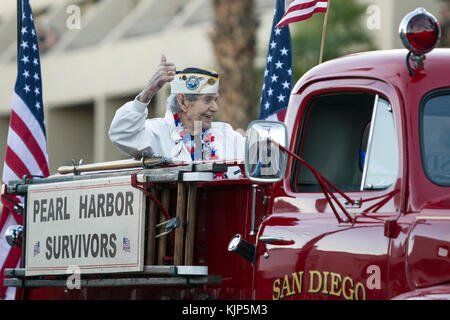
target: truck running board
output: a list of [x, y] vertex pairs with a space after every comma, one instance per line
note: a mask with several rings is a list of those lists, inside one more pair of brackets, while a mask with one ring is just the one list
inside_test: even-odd
[[[102, 278], [88, 279], [80, 279], [79, 285], [81, 288], [86, 287], [111, 287], [134, 286], [190, 286], [213, 285], [221, 284], [222, 280], [222, 276], [218, 275], [208, 275], [208, 267], [204, 266], [145, 266], [143, 272], [132, 274], [127, 274], [127, 278], [109, 278], [105, 274]], [[25, 278], [25, 269], [20, 268], [14, 269], [5, 269], [4, 276], [4, 286], [15, 287], [33, 288], [46, 287], [68, 287], [68, 280], [63, 276], [52, 276], [51, 280], [43, 277], [29, 277]]]

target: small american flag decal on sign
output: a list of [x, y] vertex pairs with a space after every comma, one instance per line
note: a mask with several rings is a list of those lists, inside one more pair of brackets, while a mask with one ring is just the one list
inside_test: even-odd
[[123, 245], [122, 250], [126, 252], [131, 252], [130, 242], [129, 238], [125, 237], [123, 237]]
[[40, 241], [37, 241], [34, 246], [33, 255], [34, 256], [38, 255], [40, 252]]

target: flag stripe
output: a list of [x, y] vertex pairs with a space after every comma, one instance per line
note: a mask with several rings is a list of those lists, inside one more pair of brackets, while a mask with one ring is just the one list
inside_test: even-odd
[[10, 250], [9, 251], [3, 265], [1, 270], [2, 276], [3, 277], [5, 268], [10, 268], [15, 266], [20, 259], [21, 255], [21, 248], [14, 248]]
[[312, 17], [313, 14], [318, 13], [324, 13], [326, 12], [326, 8], [317, 8], [313, 11], [308, 13], [300, 14], [294, 14], [290, 16], [285, 18], [280, 26], [283, 26], [293, 22], [297, 22], [305, 20], [311, 17]]
[[306, 1], [304, 0], [295, 0], [294, 2], [293, 0], [286, 12], [290, 12], [295, 10], [299, 10], [314, 7], [326, 7], [328, 1], [321, 1], [313, 0], [304, 2]]
[[[21, 137], [19, 137], [11, 125], [11, 129], [8, 134], [8, 146], [14, 145], [14, 150], [19, 159], [27, 159], [26, 165], [24, 164], [27, 168], [29, 172], [33, 172], [37, 175], [42, 175], [42, 172], [38, 164], [34, 155], [35, 152], [31, 151], [38, 151], [32, 147], [27, 149], [27, 145], [24, 142]], [[45, 163], [45, 159], [42, 157], [43, 162], [41, 163]], [[42, 153], [39, 154], [42, 155]]]
[[17, 175], [9, 166], [5, 161], [3, 168], [3, 181], [1, 182], [5, 183], [12, 180], [16, 180], [20, 179]]
[[281, 21], [283, 22], [285, 20], [293, 17], [297, 17], [306, 16], [319, 11], [320, 10], [322, 11], [327, 9], [327, 3], [317, 3], [316, 5], [312, 7], [300, 8], [300, 6], [298, 6], [298, 8], [294, 7], [287, 11]]
[[46, 155], [46, 159], [48, 159], [47, 153], [46, 140], [45, 134], [42, 130], [41, 126], [38, 121], [25, 103], [20, 97], [20, 96], [15, 93], [13, 95], [13, 108], [14, 112], [19, 116], [26, 125], [36, 141], [42, 150], [42, 152]]
[[[16, 173], [12, 170], [6, 162], [4, 163], [3, 172], [3, 182], [8, 181], [14, 180], [18, 180], [20, 179]], [[2, 200], [3, 208], [4, 206], [3, 212], [7, 207], [11, 211], [10, 213], [14, 215], [16, 219], [16, 220], [20, 221], [21, 217], [16, 214], [13, 210], [13, 206], [11, 202], [6, 200]], [[13, 195], [3, 195], [16, 203], [22, 203], [24, 202], [24, 198], [23, 196]], [[3, 221], [9, 216], [6, 212], [2, 217], [0, 222], [0, 226], [1, 226]]]
[[281, 28], [286, 25], [290, 23], [305, 20], [311, 17], [315, 13], [323, 12], [322, 13], [326, 12], [328, 4], [328, 1], [323, 0], [321, 1], [315, 0], [313, 1], [297, 0], [293, 1], [288, 9], [277, 25], [278, 28]]
[[7, 146], [6, 151], [6, 163], [7, 163], [11, 166], [15, 166], [11, 168], [18, 176], [21, 175], [28, 175], [31, 173], [30, 172], [23, 162], [17, 155], [13, 149], [10, 148], [12, 147]]
[[[41, 167], [36, 170], [31, 172], [41, 172], [40, 175], [44, 174], [48, 176], [48, 163], [46, 155], [32, 133], [19, 116], [12, 109], [10, 125], [11, 129], [18, 135], [15, 137], [11, 137], [11, 139], [17, 138], [24, 142], [33, 156], [29, 159], [35, 159], [36, 163]], [[7, 143], [12, 146], [12, 140], [11, 143]], [[8, 140], [10, 139], [8, 135]], [[19, 140], [15, 142], [20, 142]]]

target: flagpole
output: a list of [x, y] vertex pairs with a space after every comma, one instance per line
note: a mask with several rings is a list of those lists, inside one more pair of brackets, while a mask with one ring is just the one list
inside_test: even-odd
[[323, 27], [321, 44], [320, 53], [319, 64], [321, 64], [323, 59], [323, 55], [325, 38], [327, 22], [328, 18], [328, 14], [331, 0], [328, 0], [327, 11], [326, 9], [324, 20]]
[[21, 39], [22, 19], [22, 0], [17, 0], [17, 56], [19, 56], [19, 52]]
[[[17, 61], [19, 56], [20, 42], [21, 36], [22, 16], [22, 0], [17, 0]], [[3, 188], [6, 188], [6, 185], [3, 184], [3, 176], [1, 181], [2, 187], [2, 195], [4, 191]], [[0, 223], [2, 218], [3, 212], [3, 203], [0, 212]]]

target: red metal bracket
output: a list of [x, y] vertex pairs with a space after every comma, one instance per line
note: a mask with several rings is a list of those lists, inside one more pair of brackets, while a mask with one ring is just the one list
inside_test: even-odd
[[138, 182], [136, 173], [132, 173], [134, 174], [131, 174], [131, 186], [138, 189], [143, 192], [154, 201], [154, 202], [157, 206], [163, 213], [167, 220], [171, 220], [171, 217], [167, 210], [161, 203], [148, 189], [149, 187], [154, 186], [154, 184], [150, 182]]

